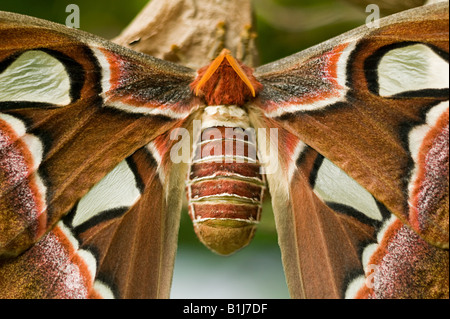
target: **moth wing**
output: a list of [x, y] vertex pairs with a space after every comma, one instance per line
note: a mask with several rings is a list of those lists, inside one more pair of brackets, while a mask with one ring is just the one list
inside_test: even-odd
[[2, 41], [0, 45], [0, 214], [0, 254], [4, 256], [15, 256], [38, 240], [70, 210], [90, 189], [123, 160], [178, 123], [190, 113], [192, 105], [192, 96], [188, 85], [196, 74], [191, 70], [126, 49], [92, 35], [49, 22], [16, 14], [1, 12], [0, 17], [0, 30]]
[[[362, 256], [364, 246], [374, 241], [376, 233], [387, 210], [382, 211], [383, 207], [378, 207], [374, 198], [352, 179], [352, 192], [347, 190], [351, 187], [347, 183], [351, 178], [338, 168], [330, 170], [327, 166], [334, 165], [272, 119], [259, 115], [253, 118], [254, 123], [258, 123], [258, 137], [259, 151], [271, 195], [278, 236], [288, 288], [292, 298], [343, 298], [350, 280], [353, 276], [364, 274]], [[364, 196], [372, 201], [372, 205], [365, 205], [355, 208], [352, 203], [342, 201], [342, 195], [355, 197]], [[335, 183], [328, 188], [341, 189], [341, 193], [336, 196], [328, 189], [322, 190], [322, 185], [316, 185], [316, 181], [325, 174]], [[326, 200], [320, 197], [325, 194], [329, 195]], [[346, 175], [349, 179], [342, 179], [342, 175]]]
[[[172, 141], [169, 133], [161, 135], [126, 159], [126, 163], [133, 173], [134, 179], [131, 185], [123, 184], [124, 179], [119, 177], [113, 178], [118, 182], [117, 186], [125, 192], [133, 192], [133, 189], [140, 190], [140, 194], [133, 200], [129, 201], [130, 205], [104, 210], [87, 221], [77, 222], [77, 216], [86, 216], [82, 211], [83, 202], [79, 202], [76, 210], [69, 215], [71, 227], [85, 247], [89, 247], [98, 253], [97, 259], [99, 264], [96, 278], [103, 281], [104, 285], [114, 290], [114, 296], [121, 298], [169, 298], [178, 239], [178, 233], [185, 179], [187, 172], [187, 164], [183, 162], [175, 163], [171, 157], [171, 148], [179, 141]], [[106, 197], [105, 202], [110, 203], [114, 194], [109, 193]], [[102, 188], [111, 189], [109, 182]], [[182, 127], [188, 126], [189, 120], [183, 123]], [[88, 211], [92, 205], [86, 205]], [[95, 201], [97, 196], [92, 196]], [[86, 200], [86, 195], [82, 200]]]
[[159, 157], [165, 152], [161, 148], [157, 149], [153, 141], [120, 163], [87, 193], [63, 219], [27, 251], [15, 258], [10, 258], [0, 262], [0, 279], [2, 283], [1, 298], [169, 298], [176, 250], [183, 186], [183, 179], [187, 169], [182, 166], [172, 166], [167, 157]]
[[[318, 152], [369, 192], [377, 203], [389, 210], [430, 244], [448, 249], [448, 166], [448, 75], [448, 9], [448, 3], [440, 3], [407, 11], [381, 20], [379, 28], [371, 30], [364, 26], [318, 46], [287, 58], [256, 69], [255, 75], [264, 87], [252, 108], [257, 116], [253, 119], [256, 127], [268, 127], [284, 129], [286, 137], [281, 144], [279, 164], [288, 168], [284, 176], [268, 180], [274, 203], [274, 210], [278, 224], [277, 228], [287, 277], [293, 278], [289, 284], [296, 297], [344, 296], [351, 277], [346, 277], [356, 262], [349, 268], [331, 266], [341, 263], [334, 252], [357, 251], [359, 246], [384, 229], [374, 224], [372, 234], [366, 238], [355, 235], [356, 246], [343, 239], [347, 234], [344, 218], [329, 212], [330, 205], [326, 208], [317, 203], [316, 195], [303, 179], [308, 178], [299, 159], [302, 141]], [[372, 250], [365, 253], [370, 255], [382, 250], [382, 246], [372, 246]], [[312, 232], [318, 238], [304, 238], [306, 232]], [[319, 290], [313, 293], [307, 293], [316, 283]], [[391, 236], [392, 232], [382, 232], [380, 236]], [[325, 282], [319, 274], [329, 274]], [[382, 238], [375, 238], [376, 244], [381, 244]], [[363, 232], [366, 226], [360, 225]]]
[[11, 298], [74, 298], [83, 297], [159, 298], [168, 297], [174, 260], [181, 199], [180, 178], [184, 178], [184, 167], [173, 166], [168, 153], [171, 129], [183, 126], [193, 107], [189, 85], [195, 75], [194, 71], [129, 50], [86, 33], [41, 20], [10, 13], [0, 12], [0, 175], [0, 266], [1, 296]]

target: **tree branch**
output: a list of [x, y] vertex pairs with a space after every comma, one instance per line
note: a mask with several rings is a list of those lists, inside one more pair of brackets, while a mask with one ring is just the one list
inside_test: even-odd
[[[146, 6], [129, 26], [113, 41], [117, 43], [159, 58], [183, 64], [196, 69], [209, 63], [214, 49], [222, 45], [238, 55], [243, 55], [241, 44], [247, 40], [245, 35], [241, 37], [253, 24], [251, 5], [251, 0], [153, 0]], [[252, 50], [250, 61], [255, 61], [257, 57], [256, 50]], [[246, 36], [251, 38], [253, 34]]]

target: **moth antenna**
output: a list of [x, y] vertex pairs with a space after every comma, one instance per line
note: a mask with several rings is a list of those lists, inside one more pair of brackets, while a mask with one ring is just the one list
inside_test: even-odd
[[257, 96], [256, 95], [255, 89], [248, 77], [244, 72], [240, 66], [237, 62], [231, 55], [227, 54], [225, 57], [230, 64], [234, 70], [243, 81], [249, 88], [251, 92], [253, 97]]
[[225, 49], [224, 49], [220, 55], [215, 59], [214, 59], [197, 85], [195, 89], [195, 95], [199, 95], [199, 92], [202, 87], [211, 77], [216, 71], [221, 64], [225, 57], [224, 51], [225, 52], [226, 51], [231, 52]]
[[227, 49], [223, 49], [219, 56], [214, 60], [212, 62], [198, 83], [195, 88], [195, 95], [199, 95], [200, 90], [204, 85], [211, 77], [217, 70], [222, 63], [225, 58], [242, 81], [247, 85], [250, 90], [253, 97], [257, 96], [256, 95], [256, 91], [253, 85], [248, 77], [242, 69], [236, 59], [231, 55], [231, 51]]

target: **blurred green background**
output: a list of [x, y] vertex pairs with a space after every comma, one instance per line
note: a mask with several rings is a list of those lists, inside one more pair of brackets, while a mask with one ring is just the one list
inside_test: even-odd
[[[193, 232], [192, 224], [186, 212], [183, 213], [179, 242], [179, 249], [175, 268], [172, 297], [177, 298], [289, 298], [282, 268], [273, 217], [269, 203], [263, 213], [262, 221], [250, 246], [229, 257], [216, 256], [201, 245]], [[262, 64], [296, 52], [330, 38], [364, 23], [366, 16], [363, 8], [353, 7], [344, 1], [332, 0], [255, 0], [255, 15], [257, 20], [258, 44]], [[146, 4], [148, 0], [129, 0], [125, 1], [107, 0], [40, 0], [0, 0], [0, 10], [26, 14], [64, 24], [68, 14], [64, 11], [68, 4], [75, 3], [80, 7], [81, 16], [80, 29], [108, 38], [116, 37], [120, 32]]]

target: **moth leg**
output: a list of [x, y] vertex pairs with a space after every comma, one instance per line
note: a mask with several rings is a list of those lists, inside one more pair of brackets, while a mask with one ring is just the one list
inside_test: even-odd
[[214, 43], [211, 49], [208, 54], [208, 58], [212, 60], [216, 58], [222, 51], [225, 47], [226, 34], [227, 30], [225, 21], [221, 21], [217, 24], [216, 29], [216, 31], [214, 37]]
[[182, 52], [182, 48], [178, 45], [177, 44], [173, 44], [170, 49], [170, 51], [164, 54], [163, 59], [169, 61], [176, 62], [174, 63], [179, 63], [182, 65], [188, 65], [188, 59], [184, 53]]
[[240, 41], [238, 45], [236, 55], [237, 59], [241, 61], [247, 65], [254, 68], [257, 64], [258, 51], [257, 50], [256, 43], [257, 33], [252, 30], [252, 26], [248, 23], [244, 28], [240, 35]]

